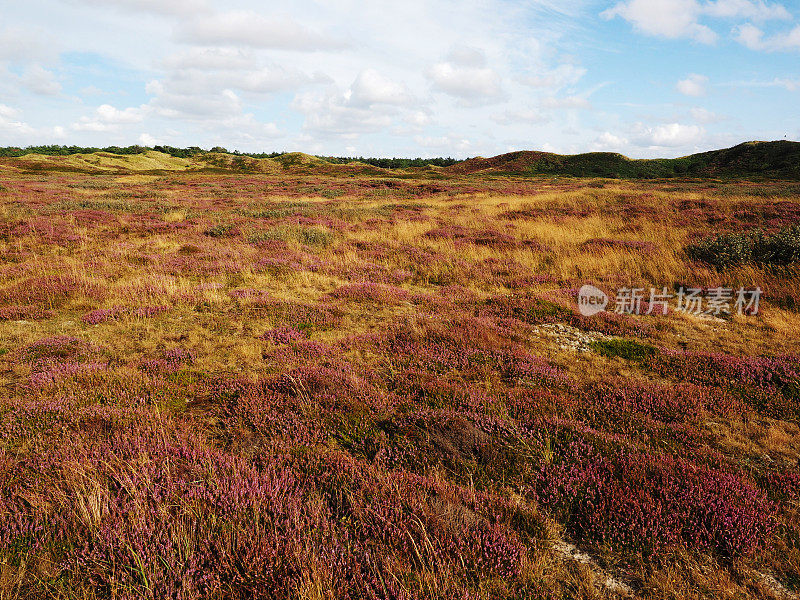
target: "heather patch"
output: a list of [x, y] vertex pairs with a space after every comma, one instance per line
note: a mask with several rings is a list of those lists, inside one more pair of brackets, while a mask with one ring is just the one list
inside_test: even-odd
[[554, 451], [552, 461], [543, 464], [535, 479], [535, 495], [540, 503], [560, 512], [573, 536], [617, 549], [637, 549], [645, 552], [680, 545], [701, 550], [711, 549], [724, 555], [751, 554], [759, 550], [775, 529], [772, 506], [754, 485], [739, 476], [712, 469], [697, 467], [686, 461], [665, 456], [619, 450], [615, 454], [605, 455], [583, 441], [573, 440]]

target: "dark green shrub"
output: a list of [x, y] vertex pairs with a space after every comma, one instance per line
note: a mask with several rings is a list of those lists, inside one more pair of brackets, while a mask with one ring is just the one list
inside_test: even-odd
[[235, 227], [233, 224], [219, 224], [210, 228], [203, 233], [207, 236], [216, 238], [220, 237], [225, 237], [233, 234]]
[[719, 269], [749, 263], [754, 263], [769, 266], [784, 266], [800, 262], [800, 226], [793, 226], [771, 234], [758, 229], [746, 232], [721, 235], [702, 240], [685, 248], [686, 255], [691, 259], [707, 263]]
[[598, 340], [591, 343], [590, 345], [594, 351], [603, 356], [611, 358], [618, 357], [628, 360], [639, 362], [646, 360], [656, 354], [656, 349], [648, 344], [643, 343], [631, 340], [617, 339], [610, 339], [608, 340]]

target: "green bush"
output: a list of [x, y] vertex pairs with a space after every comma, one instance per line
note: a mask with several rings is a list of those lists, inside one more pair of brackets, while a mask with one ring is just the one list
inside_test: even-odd
[[255, 232], [248, 237], [248, 242], [255, 244], [262, 242], [277, 240], [284, 241], [296, 241], [305, 245], [317, 247], [327, 247], [331, 245], [335, 238], [335, 233], [314, 227], [290, 226], [280, 225], [266, 230]]
[[792, 226], [771, 234], [758, 229], [746, 232], [720, 235], [702, 240], [685, 248], [686, 255], [691, 259], [707, 263], [719, 269], [749, 263], [771, 266], [785, 266], [800, 262], [800, 226]]
[[656, 349], [651, 345], [631, 340], [617, 339], [610, 339], [608, 340], [598, 340], [591, 343], [590, 347], [599, 354], [610, 358], [619, 357], [628, 360], [639, 362], [646, 360], [656, 354]]
[[207, 236], [216, 238], [221, 237], [225, 237], [234, 233], [235, 226], [232, 224], [218, 224], [206, 230], [204, 233]]

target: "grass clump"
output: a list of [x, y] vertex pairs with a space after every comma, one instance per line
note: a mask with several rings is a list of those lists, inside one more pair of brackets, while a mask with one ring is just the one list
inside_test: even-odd
[[800, 262], [800, 226], [792, 226], [770, 234], [759, 229], [738, 233], [721, 235], [704, 239], [685, 248], [686, 255], [691, 259], [707, 263], [719, 269], [750, 263], [768, 266], [786, 266]]
[[591, 343], [590, 345], [594, 351], [603, 356], [610, 358], [620, 357], [626, 360], [641, 362], [650, 358], [656, 354], [656, 348], [648, 344], [632, 340], [618, 339], [610, 339], [606, 340], [597, 340]]
[[204, 233], [206, 236], [216, 238], [226, 237], [232, 235], [235, 231], [235, 226], [232, 224], [218, 224], [207, 229]]
[[314, 227], [289, 226], [281, 225], [266, 230], [255, 232], [248, 237], [248, 242], [252, 244], [274, 241], [282, 241], [287, 242], [294, 241], [309, 246], [321, 248], [326, 248], [333, 244], [335, 237], [335, 233]]

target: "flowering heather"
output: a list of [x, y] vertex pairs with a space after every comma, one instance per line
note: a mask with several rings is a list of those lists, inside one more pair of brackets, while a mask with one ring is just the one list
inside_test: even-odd
[[379, 304], [391, 304], [400, 302], [408, 297], [408, 292], [402, 289], [393, 286], [378, 284], [371, 282], [364, 282], [360, 283], [355, 283], [342, 286], [331, 292], [331, 297], [354, 302], [371, 302]]
[[[370, 165], [342, 165], [293, 154], [265, 160], [217, 153], [210, 169], [194, 154], [191, 170], [159, 173], [80, 173], [51, 170], [50, 165], [84, 159], [53, 157], [40, 172], [15, 170], [13, 157], [0, 161], [0, 417], [0, 598], [216, 599], [499, 600], [606, 596], [605, 580], [652, 599], [765, 598], [763, 574], [794, 593], [800, 580], [798, 541], [800, 364], [796, 339], [800, 286], [797, 270], [752, 264], [721, 271], [689, 261], [681, 249], [686, 240], [788, 226], [798, 207], [798, 186], [772, 182], [614, 180], [464, 175], [455, 167], [384, 170]], [[717, 321], [679, 315], [580, 314], [576, 295], [585, 283], [611, 295], [620, 287], [762, 288], [759, 313]]]
[[301, 329], [306, 328], [330, 329], [337, 326], [341, 320], [341, 312], [334, 307], [322, 306], [278, 300], [269, 298], [256, 298], [247, 305], [252, 314], [257, 314], [269, 319], [273, 325], [290, 325]]
[[772, 357], [748, 356], [741, 357], [718, 353], [690, 353], [663, 348], [660, 353], [649, 361], [649, 365], [657, 372], [672, 377], [678, 377], [684, 380], [714, 386], [738, 396], [764, 414], [779, 416], [798, 415], [797, 400], [800, 396], [800, 358], [796, 355], [787, 355]]
[[249, 288], [239, 289], [232, 290], [227, 294], [232, 298], [243, 300], [260, 299], [266, 300], [271, 297], [268, 291]]
[[96, 355], [99, 350], [87, 341], [77, 337], [59, 335], [40, 339], [19, 349], [17, 356], [17, 360], [22, 363], [35, 364], [41, 361], [49, 360], [86, 359]]
[[588, 249], [599, 248], [606, 248], [639, 251], [646, 253], [651, 253], [655, 251], [656, 245], [652, 242], [633, 240], [623, 240], [604, 238], [592, 238], [582, 243], [581, 246]]
[[622, 450], [606, 457], [584, 442], [574, 440], [558, 450], [552, 462], [544, 463], [536, 477], [535, 495], [540, 502], [567, 515], [567, 525], [574, 535], [585, 537], [617, 549], [636, 548], [649, 551], [660, 546], [675, 546], [681, 544], [698, 549], [712, 549], [725, 555], [751, 554], [759, 549], [774, 532], [773, 507], [755, 486], [739, 476], [711, 469], [695, 467], [683, 460]]
[[291, 326], [283, 326], [269, 330], [262, 335], [261, 338], [273, 344], [288, 344], [293, 342], [307, 339], [307, 333]]
[[105, 296], [105, 290], [96, 284], [74, 278], [70, 276], [53, 275], [28, 278], [20, 283], [0, 290], [0, 304], [18, 304], [40, 305], [49, 309], [60, 308], [69, 301], [80, 296], [85, 296], [97, 300], [102, 300]]
[[53, 310], [44, 309], [35, 305], [14, 305], [8, 306], [0, 307], [0, 321], [33, 320], [44, 320], [52, 318], [54, 314]]
[[131, 318], [147, 318], [152, 317], [164, 312], [168, 311], [170, 307], [161, 305], [163, 306], [126, 307], [116, 306], [109, 309], [97, 309], [83, 315], [80, 319], [85, 323], [94, 325], [111, 320], [115, 320], [123, 316]]
[[184, 348], [175, 348], [162, 352], [161, 357], [142, 360], [138, 366], [143, 371], [156, 374], [159, 373], [172, 373], [176, 372], [185, 365], [191, 365], [195, 359], [195, 352]]
[[512, 236], [498, 231], [490, 230], [483, 230], [475, 231], [456, 225], [448, 225], [450, 226], [441, 227], [430, 230], [424, 235], [431, 239], [443, 239], [452, 240], [457, 243], [470, 243], [481, 246], [486, 246], [500, 248], [512, 248], [520, 245], [520, 241]]

